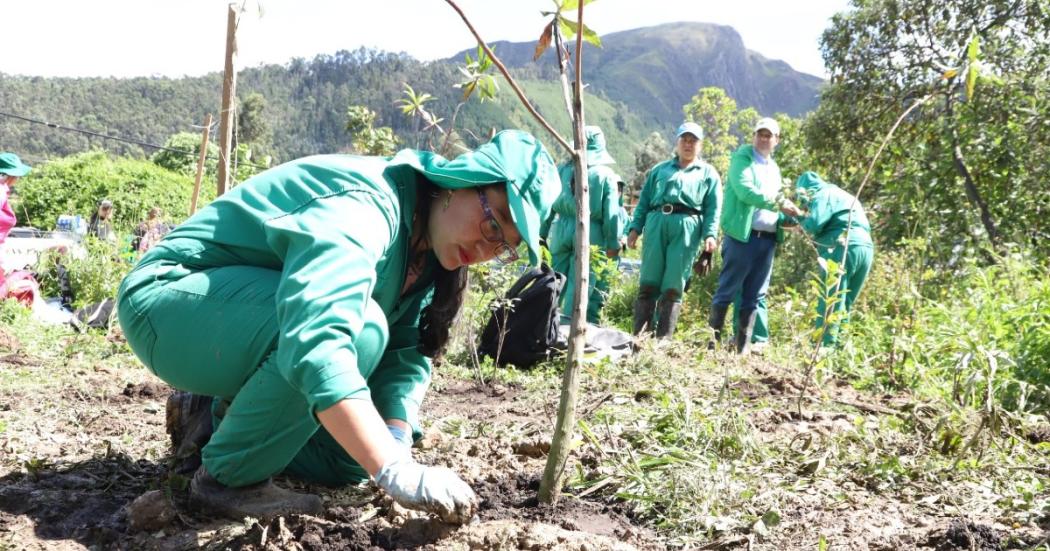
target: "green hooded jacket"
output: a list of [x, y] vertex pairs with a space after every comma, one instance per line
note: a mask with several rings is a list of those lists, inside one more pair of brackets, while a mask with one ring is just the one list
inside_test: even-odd
[[851, 228], [849, 234], [849, 245], [872, 246], [869, 221], [861, 204], [853, 195], [843, 190], [839, 186], [826, 182], [816, 172], [805, 172], [796, 180], [796, 190], [799, 206], [807, 210], [806, 216], [799, 219], [800, 227], [822, 247], [832, 249], [840, 245], [847, 226]]
[[[769, 161], [775, 169], [772, 176], [767, 176], [764, 181], [760, 176], [761, 172], [756, 170], [752, 144], [747, 144], [738, 148], [732, 155], [726, 182], [720, 221], [722, 230], [725, 234], [739, 241], [748, 242], [750, 237], [752, 221], [755, 210], [759, 208], [778, 211], [777, 197], [781, 188], [781, 179], [779, 169], [772, 157]], [[783, 237], [782, 231], [778, 223], [777, 242], [782, 241]]]
[[[139, 261], [140, 266], [160, 260], [173, 261], [191, 271], [241, 265], [268, 268], [282, 273], [275, 304], [280, 332], [276, 345], [277, 368], [282, 378], [304, 395], [312, 411], [323, 411], [344, 398], [370, 398], [383, 418], [403, 419], [418, 430], [418, 408], [430, 380], [430, 361], [417, 350], [419, 317], [434, 292], [431, 278], [423, 277], [403, 296], [418, 180], [422, 175], [441, 188], [464, 188], [506, 182], [511, 213], [535, 264], [539, 258], [539, 222], [546, 218], [559, 189], [555, 167], [548, 153], [534, 137], [521, 131], [504, 131], [476, 150], [450, 160], [429, 152], [404, 150], [392, 158], [328, 155], [303, 158], [261, 173], [226, 193], [169, 233]], [[389, 341], [380, 361], [367, 382], [359, 371], [355, 338], [362, 330], [364, 313], [369, 297], [379, 304], [388, 321]]]

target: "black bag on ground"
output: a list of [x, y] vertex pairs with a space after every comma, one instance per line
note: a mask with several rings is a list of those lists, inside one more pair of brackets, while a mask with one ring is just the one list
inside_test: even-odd
[[77, 331], [82, 331], [88, 328], [109, 329], [115, 314], [115, 300], [111, 298], [107, 298], [100, 302], [92, 304], [79, 309], [74, 312], [70, 322]]
[[479, 352], [494, 359], [498, 365], [513, 364], [518, 367], [527, 368], [549, 358], [557, 349], [553, 346], [559, 337], [558, 327], [560, 315], [558, 307], [559, 298], [565, 283], [565, 277], [544, 264], [524, 273], [506, 293], [504, 302], [494, 309], [491, 316], [482, 333]]

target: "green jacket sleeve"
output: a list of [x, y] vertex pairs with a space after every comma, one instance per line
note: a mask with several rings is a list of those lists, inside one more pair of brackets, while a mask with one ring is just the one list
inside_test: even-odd
[[705, 239], [709, 237], [717, 238], [719, 223], [719, 219], [722, 201], [722, 187], [720, 178], [715, 170], [711, 170], [710, 184], [703, 200], [703, 218], [701, 235], [701, 239]]
[[639, 200], [634, 210], [632, 223], [631, 221], [630, 229], [636, 231], [639, 235], [642, 234], [645, 221], [651, 207], [652, 196], [656, 185], [656, 178], [657, 168], [661, 165], [657, 165], [649, 171], [646, 180], [639, 196]]
[[778, 210], [775, 202], [776, 196], [771, 197], [762, 193], [759, 182], [755, 181], [754, 172], [751, 168], [752, 160], [749, 155], [733, 155], [727, 179], [727, 190], [735, 196], [740, 202], [753, 207], [771, 210]]
[[602, 188], [603, 193], [602, 210], [603, 248], [607, 250], [619, 249], [621, 229], [619, 215], [619, 194], [617, 188], [617, 178], [613, 175], [602, 176]]
[[[321, 411], [346, 398], [369, 398], [369, 389], [359, 369], [355, 340], [362, 331], [364, 311], [375, 285], [377, 264], [386, 252], [397, 227], [397, 210], [390, 199], [374, 192], [355, 190], [311, 200], [290, 213], [267, 221], [264, 227], [267, 243], [283, 262], [282, 275], [275, 298], [280, 331], [276, 353], [278, 369], [289, 384], [304, 394], [312, 412]], [[346, 224], [345, 220], [354, 220], [355, 224]]]
[[806, 233], [814, 237], [819, 236], [824, 227], [830, 220], [833, 214], [833, 210], [829, 204], [829, 194], [822, 190], [817, 192], [808, 205], [808, 211], [804, 217], [800, 219], [800, 226]]
[[372, 400], [383, 419], [398, 419], [409, 423], [416, 434], [420, 432], [418, 412], [431, 378], [431, 360], [418, 351], [419, 333], [418, 325], [422, 310], [429, 302], [433, 292], [420, 292], [402, 302], [394, 313], [399, 319], [389, 327], [389, 343], [376, 369], [368, 380]]

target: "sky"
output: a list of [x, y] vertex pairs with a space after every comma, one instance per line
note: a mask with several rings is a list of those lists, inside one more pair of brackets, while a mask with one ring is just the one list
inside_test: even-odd
[[[3, 7], [4, 30], [0, 42], [0, 74], [85, 77], [194, 76], [223, 70], [228, 1], [224, 0], [12, 0]], [[238, 29], [238, 69], [268, 63], [284, 64], [294, 57], [310, 58], [363, 46], [393, 52], [404, 52], [420, 60], [443, 59], [477, 44], [463, 22], [446, 0], [238, 0], [237, 6], [247, 5]], [[741, 34], [745, 47], [772, 59], [781, 59], [799, 71], [826, 77], [819, 49], [819, 38], [833, 14], [847, 9], [849, 0], [746, 0], [713, 2], [702, 0], [596, 0], [585, 8], [584, 23], [600, 35], [675, 21], [698, 21], [732, 26]], [[553, 0], [455, 0], [485, 40], [534, 41], [539, 37], [546, 19], [539, 13], [553, 8]]]

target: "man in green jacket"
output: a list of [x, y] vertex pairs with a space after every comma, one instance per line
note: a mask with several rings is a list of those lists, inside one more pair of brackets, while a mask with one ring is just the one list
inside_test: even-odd
[[230, 517], [267, 517], [284, 513], [319, 513], [320, 498], [276, 488], [268, 479], [281, 472], [324, 484], [348, 484], [371, 478], [402, 506], [434, 512], [450, 522], [469, 520], [478, 502], [471, 488], [449, 469], [418, 464], [411, 458], [411, 442], [420, 435], [418, 411], [431, 377], [431, 357], [441, 357], [467, 285], [467, 266], [495, 258], [508, 263], [517, 258], [520, 244], [527, 247], [533, 265], [539, 260], [539, 226], [560, 190], [553, 160], [535, 137], [508, 129], [474, 151], [449, 160], [428, 151], [403, 150], [393, 158], [329, 155], [302, 158], [259, 174], [206, 206], [149, 250], [122, 283], [118, 295], [119, 319], [131, 348], [149, 370], [178, 389], [215, 400], [171, 400], [168, 415], [180, 434], [199, 434], [185, 423], [203, 417], [182, 407], [211, 402], [220, 421], [201, 451], [202, 464], [190, 483], [191, 500]]
[[676, 133], [675, 156], [654, 166], [648, 173], [635, 209], [627, 244], [634, 249], [638, 238], [645, 231], [638, 296], [635, 303], [633, 331], [635, 335], [652, 328], [653, 312], [657, 309], [656, 337], [667, 338], [672, 336], [680, 313], [683, 290], [700, 247], [708, 253], [716, 248], [718, 214], [722, 199], [720, 178], [715, 169], [699, 157], [703, 131], [695, 122], [681, 124]]
[[833, 346], [837, 344], [840, 324], [848, 323], [850, 311], [861, 291], [871, 268], [874, 252], [869, 223], [861, 203], [852, 195], [836, 185], [825, 182], [816, 172], [804, 172], [796, 182], [796, 194], [800, 206], [807, 211], [799, 220], [800, 228], [815, 241], [820, 258], [824, 260], [821, 264], [822, 275], [827, 275], [827, 261], [834, 261], [838, 266], [841, 274], [834, 288], [828, 290], [827, 296], [832, 298], [833, 306], [829, 314], [825, 300], [825, 292], [821, 294], [818, 307], [817, 329], [828, 323], [828, 327], [824, 333], [822, 345]]
[[769, 284], [776, 244], [783, 238], [780, 213], [791, 216], [801, 214], [796, 206], [781, 194], [781, 173], [771, 154], [779, 141], [780, 128], [773, 118], [762, 118], [757, 122], [752, 144], [743, 145], [735, 151], [731, 159], [720, 220], [725, 237], [722, 250], [723, 264], [713, 301], [709, 322], [714, 332], [714, 343], [720, 341], [728, 308], [736, 294], [740, 294], [740, 319], [735, 338], [737, 352], [743, 354], [749, 352], [759, 301], [764, 298]]
[[[617, 184], [621, 179], [611, 167], [616, 162], [607, 151], [605, 136], [598, 126], [585, 126], [588, 176], [590, 219], [589, 236], [591, 245], [597, 246], [608, 258], [615, 259], [619, 256], [623, 223], [620, 214], [620, 202]], [[561, 309], [564, 319], [572, 306], [574, 298], [576, 212], [574, 177], [574, 166], [569, 163], [558, 167], [563, 189], [552, 209], [553, 221], [550, 228], [549, 246], [554, 270], [565, 275], [567, 279], [561, 298]], [[588, 323], [597, 324], [609, 287], [608, 275], [600, 279], [596, 276], [596, 263], [592, 261], [589, 281], [587, 319]], [[542, 231], [542, 235], [547, 235], [548, 231]]]

